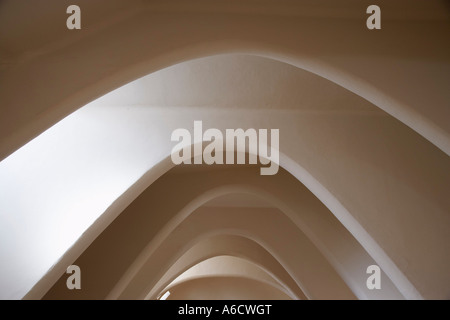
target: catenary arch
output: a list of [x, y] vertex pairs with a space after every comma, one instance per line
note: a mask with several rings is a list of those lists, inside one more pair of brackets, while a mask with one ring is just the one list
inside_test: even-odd
[[[449, 50], [447, 38], [448, 26], [447, 21], [414, 24], [419, 20], [409, 19], [406, 24], [390, 22], [389, 34], [369, 36], [358, 20], [336, 18], [332, 23], [321, 14], [312, 15], [307, 11], [292, 19], [288, 19], [277, 11], [276, 17], [270, 18], [267, 26], [262, 26], [262, 17], [255, 13], [238, 17], [231, 12], [224, 14], [218, 10], [211, 12], [209, 6], [204, 14], [176, 15], [167, 7], [169, 14], [161, 16], [146, 25], [144, 21], [149, 10], [133, 15], [115, 25], [110, 24], [88, 39], [83, 37], [56, 45], [13, 62], [11, 68], [2, 69], [1, 105], [6, 106], [0, 127], [2, 140], [2, 157], [59, 119], [97, 96], [132, 79], [146, 68], [150, 71], [190, 58], [224, 52], [241, 52], [275, 55], [296, 59], [302, 58], [328, 67], [329, 78], [349, 76], [350, 86], [367, 85], [380, 105], [401, 106], [404, 112], [399, 118], [416, 130], [417, 122], [423, 126], [421, 134], [445, 151], [449, 141], [446, 120], [448, 116], [448, 65]], [[435, 261], [426, 254], [430, 246], [441, 252], [440, 260], [448, 262], [445, 248], [448, 238], [437, 237], [448, 224], [442, 218], [448, 210], [448, 201], [422, 198], [417, 200], [412, 196], [410, 201], [423, 204], [423, 210], [431, 218], [415, 221], [413, 215], [404, 219], [399, 215], [396, 221], [413, 221], [402, 229], [417, 232], [419, 241], [414, 241], [414, 237], [397, 237], [391, 234], [386, 237], [391, 243], [401, 243], [404, 248], [416, 247], [419, 254], [411, 258], [411, 252], [399, 257], [398, 252], [395, 260], [416, 284], [425, 297], [448, 297], [448, 279], [445, 264]], [[340, 198], [315, 171], [312, 175], [352, 214], [356, 215], [366, 207], [378, 207], [377, 200], [358, 207], [354, 204], [359, 200]], [[437, 179], [434, 174], [445, 176], [448, 166], [442, 161], [435, 172], [429, 172], [431, 179]], [[181, 25], [188, 32], [196, 33], [193, 38], [177, 36], [176, 27]], [[212, 29], [200, 31], [192, 23], [212, 22]], [[431, 184], [430, 193], [439, 193], [446, 189]], [[17, 93], [25, 86], [33, 89], [27, 95]], [[433, 167], [433, 161], [423, 161], [423, 168]], [[397, 187], [414, 188], [403, 180]], [[232, 29], [224, 20], [236, 22], [236, 29]], [[157, 46], [147, 40], [157, 38], [161, 43]], [[378, 199], [391, 200], [388, 192]], [[422, 182], [422, 177], [412, 174], [414, 180]], [[41, 74], [48, 74], [50, 80], [43, 81]], [[431, 262], [423, 269], [420, 260]], [[392, 208], [392, 213], [397, 214], [403, 208]], [[161, 34], [152, 29], [163, 26]], [[282, 39], [281, 34], [291, 35], [289, 39]], [[411, 152], [411, 158], [423, 152]], [[167, 23], [167, 17], [178, 18], [170, 20], [173, 24]], [[381, 208], [370, 213], [383, 213]], [[404, 165], [408, 166], [408, 158], [404, 158]], [[361, 95], [369, 99], [367, 91]], [[261, 32], [258, 38], [252, 32]], [[391, 176], [385, 179], [389, 186]], [[12, 32], [16, 28], [3, 28]], [[434, 223], [434, 227], [421, 232]], [[400, 197], [400, 193], [395, 192], [395, 198]], [[436, 239], [429, 246], [429, 239]], [[335, 37], [342, 32], [345, 36]], [[369, 180], [367, 187], [372, 191]], [[410, 297], [420, 297], [411, 293]], [[302, 162], [298, 161], [309, 172]]]
[[[328, 207], [335, 207], [334, 213], [339, 214], [342, 216], [338, 219], [348, 220], [343, 225], [350, 226], [353, 224], [359, 224], [355, 221], [353, 221], [350, 215], [343, 207], [340, 201], [335, 201], [336, 197], [329, 192], [329, 195], [321, 190], [323, 186], [320, 185], [315, 179], [310, 177], [307, 170], [300, 170], [296, 172], [304, 181], [310, 179], [313, 181], [307, 185], [311, 186], [314, 190], [316, 190], [312, 192], [316, 194], [321, 194], [320, 198], [326, 203]], [[376, 252], [380, 250], [376, 243], [369, 240], [370, 245], [366, 243], [365, 246], [371, 252], [377, 254]], [[397, 272], [394, 264], [386, 263], [391, 266], [382, 266], [386, 271], [391, 274]], [[408, 297], [420, 297], [416, 294], [414, 288], [413, 290], [405, 289], [407, 291], [414, 292]], [[408, 280], [403, 279], [405, 282], [405, 288], [411, 288], [410, 286], [408, 287]], [[285, 157], [286, 164], [289, 165], [289, 158]], [[354, 230], [358, 229], [358, 227], [354, 228], [350, 227], [348, 230]], [[378, 253], [381, 257], [384, 253]], [[398, 273], [402, 279], [401, 272]], [[389, 271], [390, 269], [395, 271]], [[342, 214], [344, 217], [343, 219]]]
[[[202, 238], [221, 233], [244, 235], [257, 242], [267, 250], [277, 259], [307, 294], [311, 299], [351, 299], [355, 296], [333, 268], [308, 239], [286, 216], [275, 210], [260, 208], [251, 209], [229, 208], [221, 209], [198, 208], [170, 232], [169, 238], [165, 239], [159, 233], [148, 245], [127, 270], [124, 276], [114, 288], [114, 293], [108, 296], [113, 299], [143, 299], [158, 280], [180, 255]], [[79, 263], [80, 267], [92, 273], [93, 263]], [[85, 275], [84, 289], [92, 294], [93, 288], [89, 284], [89, 280]], [[97, 260], [94, 265], [100, 264], [99, 259], [105, 259], [105, 250], [101, 255], [96, 251]], [[144, 221], [140, 220], [136, 222], [147, 227], [152, 220]], [[126, 246], [127, 250], [131, 249], [129, 243], [135, 241], [128, 236]], [[121, 259], [122, 255], [120, 251], [115, 250], [115, 259]], [[57, 297], [51, 291], [47, 298]], [[274, 224], [284, 228], [273, 230]], [[107, 245], [118, 247], [117, 243], [111, 243]], [[101, 282], [98, 276], [94, 282]], [[140, 260], [145, 260], [144, 264], [140, 265]]]
[[[248, 277], [237, 276], [211, 276], [199, 277], [178, 282], [169, 288], [171, 293], [167, 300], [197, 300], [195, 299], [204, 300], [274, 300], [291, 300], [291, 297], [280, 288], [276, 284]], [[235, 312], [243, 314], [246, 312], [242, 304], [241, 307], [237, 306], [240, 310]], [[232, 315], [235, 311], [233, 310], [228, 312]], [[263, 305], [259, 307], [261, 314]], [[216, 290], [210, 290], [213, 286]], [[222, 311], [226, 314], [227, 310]], [[270, 307], [265, 306], [269, 310]]]
[[[443, 27], [416, 25], [414, 19], [405, 21], [401, 24], [395, 23], [395, 19], [404, 15], [397, 7], [391, 9], [390, 32], [382, 37], [368, 37], [366, 28], [360, 19], [360, 6], [349, 0], [346, 14], [334, 7], [338, 13], [335, 19], [324, 19], [333, 16], [332, 11], [323, 9], [323, 14], [301, 2], [297, 4], [289, 3], [281, 8], [267, 3], [261, 11], [248, 8], [244, 2], [230, 10], [221, 13], [220, 4], [209, 4], [199, 1], [185, 13], [161, 3], [140, 4], [135, 8], [112, 20], [105, 19], [105, 24], [99, 29], [93, 28], [88, 37], [71, 35], [66, 40], [56, 39], [50, 46], [28, 54], [28, 58], [16, 61], [15, 68], [6, 68], [3, 78], [8, 79], [1, 88], [2, 105], [8, 105], [8, 115], [0, 126], [3, 139], [1, 146], [1, 156], [5, 157], [28, 140], [86, 103], [136, 78], [182, 61], [222, 53], [240, 52], [262, 55], [281, 60], [314, 72], [362, 96], [414, 129], [446, 153], [450, 153], [448, 127], [445, 121], [447, 113], [446, 103], [448, 96], [444, 86], [435, 86], [416, 80], [410, 87], [416, 89], [421, 86], [420, 94], [415, 90], [405, 90], [392, 84], [409, 82], [413, 79], [427, 79], [430, 73], [448, 83], [448, 46], [443, 45], [448, 26]], [[16, 93], [24, 79], [36, 87], [35, 92], [17, 98]], [[438, 64], [429, 63], [431, 49], [436, 52]], [[443, 40], [430, 43], [428, 39], [429, 29], [433, 30], [434, 37]], [[405, 55], [415, 58], [413, 63], [401, 62], [399, 58]], [[434, 97], [433, 106], [425, 105], [424, 92], [429, 98]], [[43, 82], [40, 74], [51, 73], [50, 80]], [[405, 33], [415, 34], [414, 40], [404, 37]], [[182, 27], [185, 33], [181, 34], [173, 31]], [[17, 126], [10, 125], [11, 119], [17, 120]], [[154, 12], [166, 13], [155, 17]], [[24, 110], [32, 105], [34, 111]], [[420, 47], [420, 41], [427, 44]], [[404, 40], [398, 45], [398, 39]], [[75, 53], [78, 59], [72, 59]]]
[[298, 299], [307, 299], [303, 293], [279, 262], [274, 259], [265, 249], [255, 242], [242, 236], [232, 235], [215, 235], [204, 239], [191, 247], [174, 263], [158, 281], [146, 296], [146, 299], [155, 299], [162, 294], [170, 283], [185, 271], [201, 262], [214, 257], [223, 255], [237, 257], [250, 261], [263, 269], [284, 287], [291, 297]]
[[[72, 249], [76, 249], [76, 245], [75, 247]], [[203, 201], [201, 202], [203, 202], [207, 201], [205, 200]], [[153, 185], [152, 183], [151, 188]], [[80, 245], [80, 243], [77, 244]], [[169, 166], [171, 166], [170, 164]], [[156, 187], [155, 186], [155, 188], [156, 188]], [[136, 191], [136, 190], [135, 189], [135, 191]], [[86, 239], [85, 238], [85, 240], [86, 240]], [[381, 266], [381, 263], [380, 264]]]
[[[54, 124], [65, 116], [97, 98], [113, 90], [141, 77], [179, 63], [211, 56], [225, 54], [246, 54], [264, 57], [286, 63], [316, 74], [345, 88], [369, 101], [397, 119], [401, 121], [426, 138], [448, 155], [450, 154], [449, 138], [445, 128], [436, 125], [433, 121], [411, 109], [408, 105], [365, 82], [363, 78], [358, 78], [345, 70], [339, 69], [322, 61], [311, 58], [300, 59], [296, 56], [287, 54], [282, 50], [278, 51], [267, 48], [255, 49], [260, 45], [245, 44], [253, 49], [227, 49], [236, 45], [227, 43], [208, 43], [203, 45], [179, 49], [175, 52], [166, 53], [168, 57], [177, 56], [166, 62], [159, 62], [160, 57], [128, 67], [125, 71], [110, 78], [99, 80], [99, 82], [81, 90], [66, 99], [61, 103], [44, 118], [32, 119], [33, 123], [19, 131], [10, 134], [11, 138], [2, 143], [3, 157], [5, 157], [32, 138]], [[191, 54], [199, 50], [203, 54]], [[217, 51], [215, 47], [222, 48]]]
[[[294, 228], [286, 227], [284, 235], [277, 231], [264, 229], [253, 221], [246, 220], [259, 218], [258, 222], [270, 221], [272, 225], [286, 226], [284, 218], [274, 219], [274, 215], [270, 214], [268, 209], [239, 210], [235, 209], [214, 210], [208, 209], [197, 209], [191, 217], [174, 230], [172, 235], [163, 242], [152, 254], [137, 271], [134, 264], [125, 273], [133, 275], [131, 279], [124, 277], [115, 288], [109, 298], [128, 299], [142, 299], [147, 295], [147, 291], [152, 289], [159, 277], [173, 262], [177, 258], [183, 254], [185, 247], [176, 250], [171, 244], [180, 242], [189, 246], [194, 242], [200, 242], [202, 238], [217, 234], [233, 234], [244, 235], [264, 247], [288, 272], [302, 290], [307, 292], [307, 296], [313, 299], [347, 299], [355, 298], [345, 283], [327, 262], [318, 253], [306, 237], [302, 237], [298, 231], [294, 232]], [[191, 233], [186, 237], [186, 229], [194, 229], [200, 234], [196, 236]], [[199, 224], [208, 224], [207, 228], [212, 231], [207, 231]], [[301, 241], [286, 242], [287, 238]], [[170, 253], [170, 261], [166, 258]], [[195, 220], [195, 224], [188, 223]]]
[[[209, 191], [195, 199], [180, 211], [160, 232], [153, 242], [149, 243], [128, 270], [116, 287], [115, 291], [110, 297], [114, 298], [135, 296], [138, 292], [145, 293], [146, 289], [142, 287], [145, 283], [144, 279], [155, 273], [153, 268], [152, 261], [160, 261], [161, 258], [152, 256], [158, 245], [162, 245], [170, 237], [180, 237], [175, 231], [175, 226], [184, 224], [184, 221], [195, 208], [209, 212], [206, 208], [202, 209], [201, 205], [221, 195], [238, 192], [251, 195], [257, 195], [282, 210], [284, 214], [294, 221], [297, 227], [304, 232], [308, 230], [307, 236], [315, 246], [321, 248], [320, 252], [324, 255], [333, 268], [338, 270], [339, 276], [345, 279], [345, 281], [360, 298], [369, 298], [371, 295], [369, 290], [365, 290], [365, 279], [363, 275], [367, 266], [374, 263], [361, 248], [356, 245], [350, 249], [350, 242], [355, 241], [346, 237], [342, 228], [333, 236], [333, 227], [321, 220], [322, 224], [298, 217], [304, 208], [295, 211], [288, 207], [294, 203], [287, 205], [270, 195], [267, 191], [255, 189], [244, 185], [227, 186]], [[339, 252], [339, 247], [332, 248], [332, 243], [340, 243], [344, 249], [353, 252], [350, 254], [352, 262], [355, 263], [360, 260], [357, 268], [345, 263], [345, 252]], [[385, 297], [399, 297], [397, 290], [387, 278]], [[321, 241], [320, 237], [329, 236], [328, 241]], [[164, 254], [169, 250], [165, 248]], [[203, 220], [207, 220], [208, 214]], [[123, 293], [126, 289], [129, 293]], [[319, 215], [318, 211], [313, 213]], [[186, 237], [185, 242], [190, 238]], [[321, 216], [325, 212], [320, 212]], [[193, 224], [190, 228], [195, 228]], [[122, 292], [122, 297], [118, 292]]]
[[213, 276], [226, 277], [230, 277], [237, 276], [250, 279], [259, 280], [265, 283], [272, 285], [282, 291], [292, 299], [298, 299], [287, 290], [285, 286], [276, 279], [272, 275], [268, 273], [266, 269], [258, 265], [247, 259], [226, 255], [219, 255], [204, 260], [188, 268], [170, 283], [163, 291], [165, 291], [170, 287], [185, 280], [201, 278]]
[[[262, 282], [271, 286], [284, 293], [288, 298], [286, 299], [298, 299], [293, 293], [286, 289], [285, 285], [281, 283], [270, 274], [265, 269], [249, 260], [227, 255], [219, 255], [204, 260], [188, 268], [168, 285], [163, 292], [167, 292], [172, 288], [182, 282], [195, 279], [202, 279], [208, 277], [219, 277], [228, 279], [235, 277], [245, 278]], [[270, 299], [270, 297], [265, 297], [265, 299]]]

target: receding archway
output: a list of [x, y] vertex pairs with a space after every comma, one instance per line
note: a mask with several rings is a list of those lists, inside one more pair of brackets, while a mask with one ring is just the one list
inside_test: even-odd
[[[105, 261], [98, 261], [98, 254], [95, 253], [95, 249], [94, 251], [91, 250], [97, 246], [96, 243], [98, 241], [103, 241], [105, 247], [102, 246], [103, 249], [101, 250], [105, 255], [105, 250], [111, 250], [106, 248], [111, 245], [111, 241], [117, 237], [115, 234], [113, 237], [113, 233], [111, 233], [110, 234], [111, 230], [108, 231], [109, 228], [114, 229], [116, 229], [116, 232], [122, 228], [127, 228], [127, 223], [128, 225], [130, 224], [124, 221], [125, 217], [127, 217], [127, 212], [134, 212], [133, 215], [137, 214], [136, 208], [140, 208], [139, 207], [143, 208], [145, 207], [144, 203], [152, 204], [151, 205], [151, 207], [156, 205], [157, 206], [152, 208], [154, 209], [149, 209], [152, 211], [157, 210], [163, 210], [167, 212], [166, 210], [171, 210], [170, 208], [175, 204], [173, 203], [167, 203], [159, 205], [156, 204], [156, 199], [161, 199], [161, 195], [160, 191], [164, 193], [166, 188], [170, 188], [166, 190], [170, 190], [174, 191], [173, 186], [173, 182], [177, 180], [177, 185], [180, 185], [180, 181], [184, 180], [180, 178], [170, 174], [165, 176], [166, 181], [162, 180], [158, 180], [149, 187], [150, 188], [148, 189], [153, 189], [153, 193], [149, 190], [148, 191], [143, 193], [138, 197], [137, 202], [133, 202], [128, 209], [123, 212], [111, 225], [107, 230], [106, 228], [106, 233], [102, 234], [84, 254], [75, 262], [84, 265], [83, 260], [87, 261], [83, 258], [83, 255], [89, 254], [89, 250], [90, 252], [91, 257], [90, 259], [94, 258], [95, 261], [96, 259], [96, 263], [94, 264], [89, 263], [90, 267], [89, 268], [90, 272], [94, 272], [93, 268], [95, 268], [99, 271], [96, 274], [96, 275], [95, 279], [99, 279], [99, 277], [103, 277], [105, 275], [104, 272], [105, 270], [102, 269], [102, 265], [105, 267], [112, 264]], [[207, 175], [202, 178], [201, 177], [199, 169], [197, 168], [198, 169], [194, 169], [195, 173], [196, 174], [191, 177], [196, 177], [197, 181], [199, 181], [203, 178], [204, 183], [207, 182], [205, 186], [205, 187], [209, 188], [211, 187], [206, 187], [215, 181], [217, 183], [216, 179], [208, 179], [208, 175], [211, 178], [211, 174], [214, 173], [214, 169], [213, 171], [209, 170], [207, 171]], [[124, 274], [127, 267], [131, 264], [134, 259], [137, 259], [137, 256], [134, 258], [129, 257], [133, 260], [127, 260], [122, 256], [121, 261], [120, 259], [122, 266], [122, 271], [118, 271]], [[247, 182], [245, 183], [250, 183], [252, 174], [248, 175], [249, 174], [242, 175], [247, 171], [241, 171], [243, 170], [235, 169], [239, 171], [239, 175], [238, 173], [239, 179], [244, 179], [242, 180]], [[302, 199], [305, 200], [307, 199], [305, 198], [298, 199], [298, 192], [297, 194], [294, 189], [287, 186], [286, 187], [287, 189], [280, 190], [278, 191], [282, 193], [288, 191], [286, 190], [291, 190], [292, 195], [297, 198], [297, 200], [301, 202]], [[59, 280], [59, 284], [55, 288], [59, 287], [56, 292], [64, 292], [64, 277], [63, 277]], [[222, 173], [218, 173], [222, 178], [227, 177], [227, 179], [231, 179], [230, 173], [234, 171], [230, 168], [231, 171], [226, 170]], [[183, 199], [182, 198], [187, 196], [186, 200], [193, 196], [189, 196], [183, 192], [175, 192], [178, 196], [179, 200]], [[138, 254], [140, 250], [142, 253], [143, 248], [141, 244], [141, 249], [137, 251], [135, 249], [131, 250], [131, 248], [126, 252], [134, 251], [136, 255], [137, 253]], [[300, 186], [302, 185], [294, 178], [292, 177], [291, 179], [292, 183], [296, 183]], [[164, 226], [163, 225], [159, 226], [153, 224], [152, 228], [156, 229], [160, 229]], [[189, 180], [186, 180], [187, 183], [184, 188], [188, 188], [188, 189], [192, 190], [192, 187], [189, 186]], [[362, 276], [365, 272], [365, 266], [360, 271]], [[256, 176], [258, 176], [258, 168], [253, 167], [255, 173], [256, 170]], [[160, 219], [157, 219], [156, 217], [152, 217], [156, 219], [152, 219], [153, 223]], [[143, 217], [145, 217], [145, 213], [143, 212], [139, 214]], [[123, 243], [119, 246], [125, 246], [124, 248], [126, 247], [127, 243]], [[363, 279], [360, 279], [363, 281], [360, 284], [364, 285], [365, 283]], [[334, 252], [338, 255], [334, 257], [339, 257], [338, 251]], [[333, 217], [335, 219], [332, 214], [328, 217], [331, 218]], [[117, 276], [121, 277], [120, 273], [115, 275]], [[321, 203], [316, 199], [315, 201], [318, 203]], [[359, 252], [363, 253], [365, 251], [363, 250]], [[367, 258], [370, 257], [365, 253]], [[110, 290], [113, 288], [109, 285]], [[141, 205], [137, 205], [140, 201]], [[144, 224], [142, 223], [139, 225], [143, 226]], [[327, 229], [323, 230], [323, 231], [327, 232]], [[109, 232], [110, 236], [106, 236]], [[341, 234], [341, 236], [341, 242], [343, 239]], [[277, 174], [274, 178], [278, 177], [278, 175]], [[159, 190], [159, 193], [154, 191]], [[189, 175], [185, 176], [189, 178]], [[208, 200], [208, 197], [204, 198]], [[204, 203], [204, 200], [200, 201]], [[310, 224], [309, 222], [309, 226], [313, 226]], [[340, 230], [345, 230], [345, 228], [344, 228]], [[345, 260], [341, 260], [342, 263]], [[100, 289], [102, 288], [96, 288], [97, 289], [95, 290]], [[370, 263], [369, 260], [366, 262]], [[135, 209], [130, 209], [134, 207]], [[130, 210], [134, 210], [135, 211], [130, 211]], [[254, 175], [252, 176], [256, 178]], [[218, 179], [220, 181], [222, 179]], [[321, 239], [317, 239], [315, 240], [319, 240]], [[258, 178], [257, 180], [254, 181], [258, 181]], [[118, 281], [118, 277], [117, 280], [115, 281]], [[107, 291], [104, 292], [108, 292], [108, 289]], [[141, 206], [144, 205], [144, 207]], [[318, 236], [317, 233], [316, 236]], [[322, 252], [324, 252], [323, 249]], [[343, 258], [342, 255], [341, 258]], [[166, 186], [164, 187], [161, 186]], [[140, 233], [139, 231], [138, 234]], [[163, 275], [162, 273], [161, 276]]]
[[[402, 280], [402, 271], [396, 270], [395, 264], [390, 262], [390, 260], [383, 252], [375, 241], [370, 241], [371, 237], [359, 226], [359, 223], [352, 218], [359, 210], [352, 208], [351, 213], [347, 208], [351, 207], [353, 203], [352, 199], [344, 199], [347, 203], [341, 203], [338, 190], [334, 189], [330, 191], [323, 183], [324, 177], [318, 178], [317, 173], [311, 175], [309, 171], [301, 166], [299, 166], [299, 161], [295, 159], [290, 160], [287, 156], [284, 159], [284, 166], [309, 188], [313, 191], [314, 194], [320, 198], [345, 225], [353, 233], [358, 235], [357, 237], [372, 254], [379, 257], [375, 260], [384, 261], [384, 268], [389, 272], [391, 277], [404, 284], [399, 287], [403, 287], [404, 292], [410, 297], [418, 297], [416, 291], [404, 277]], [[139, 193], [133, 192], [138, 188], [142, 187], [142, 184], [151, 183], [151, 180], [161, 174], [158, 169], [147, 175], [154, 177], [151, 179], [145, 181], [147, 182], [138, 181], [138, 185], [131, 188], [135, 190], [127, 194], [119, 202], [131, 194], [133, 194], [131, 198], [137, 195]], [[108, 219], [112, 217], [107, 215], [101, 219], [104, 224], [98, 229], [99, 225], [93, 227], [93, 229], [101, 230], [109, 222]], [[360, 154], [352, 154], [350, 149], [350, 152], [347, 152], [346, 156], [350, 155], [350, 159], [353, 156], [362, 158], [362, 164], [364, 165], [368, 158], [363, 156]], [[445, 185], [445, 176], [437, 179], [438, 183], [430, 184], [434, 187]], [[433, 160], [439, 158], [438, 153], [434, 150], [430, 150], [431, 152], [427, 154]], [[424, 192], [425, 198], [434, 193], [429, 191], [434, 189], [433, 188], [419, 187], [420, 190], [428, 189], [429, 190]], [[431, 196], [432, 200], [438, 198], [438, 204], [444, 204], [439, 196], [435, 194]], [[420, 173], [424, 176], [429, 173], [426, 168]], [[387, 178], [393, 172], [392, 168], [389, 168]], [[446, 163], [442, 159], [436, 162], [439, 164]], [[375, 160], [375, 167], [377, 171], [379, 163]], [[404, 181], [402, 175], [400, 185], [404, 182], [409, 182], [409, 180]], [[167, 166], [167, 162], [160, 165], [162, 166]], [[121, 211], [119, 210], [114, 213], [118, 215]], [[406, 150], [409, 152], [414, 148], [412, 148]], [[372, 170], [369, 165], [368, 171]], [[422, 145], [426, 145], [424, 143], [420, 142]], [[435, 166], [438, 168], [443, 166]], [[381, 170], [385, 170], [384, 166]], [[398, 203], [402, 203], [401, 199]], [[114, 212], [118, 208], [114, 208]], [[95, 238], [95, 234], [91, 239]], [[121, 204], [124, 205], [126, 201]], [[320, 159], [316, 159], [317, 162]]]

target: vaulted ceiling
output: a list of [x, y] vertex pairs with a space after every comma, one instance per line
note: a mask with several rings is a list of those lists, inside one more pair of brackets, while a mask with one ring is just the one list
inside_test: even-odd
[[[0, 297], [10, 299], [155, 299], [170, 290], [169, 299], [189, 298], [306, 299], [438, 299], [449, 298], [450, 176], [450, 45], [447, 40], [450, 29], [450, 11], [445, 1], [378, 1], [382, 11], [382, 30], [369, 31], [365, 26], [367, 1], [262, 1], [257, 6], [251, 1], [200, 1], [168, 3], [156, 1], [47, 1], [36, 3], [8, 1], [0, 2], [0, 203], [0, 260]], [[174, 144], [170, 134], [179, 127], [192, 131], [195, 120], [203, 120], [203, 129], [279, 129], [280, 172], [272, 176], [260, 176], [259, 165], [174, 165], [170, 157]], [[65, 8], [70, 4], [79, 4], [82, 14], [82, 30], [67, 30]], [[82, 269], [82, 290], [67, 290], [65, 269], [74, 263]], [[382, 290], [369, 290], [366, 285], [368, 265], [382, 267]], [[210, 284], [219, 289], [208, 293]]]

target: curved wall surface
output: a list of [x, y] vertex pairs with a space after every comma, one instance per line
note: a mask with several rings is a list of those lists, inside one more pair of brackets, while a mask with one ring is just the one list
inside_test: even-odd
[[[382, 30], [366, 29], [366, 1], [261, 1], [257, 7], [249, 1], [197, 1], [168, 3], [161, 1], [74, 1], [82, 8], [83, 28], [75, 31], [66, 29], [64, 12], [70, 2], [49, 0], [27, 5], [19, 1], [3, 1], [0, 5], [0, 150], [0, 260], [0, 297], [4, 299], [77, 298], [154, 299], [172, 285], [178, 296], [201, 296], [200, 288], [209, 280], [220, 286], [224, 277], [238, 277], [275, 296], [296, 299], [449, 299], [450, 205], [448, 194], [450, 187], [449, 87], [450, 83], [450, 11], [445, 1], [378, 1], [382, 11]], [[202, 121], [203, 129], [279, 129], [279, 146], [268, 140], [267, 145], [279, 149], [278, 173], [272, 176], [259, 175], [261, 165], [173, 165], [170, 156], [176, 143], [170, 139], [175, 129], [183, 128], [194, 133], [194, 121]], [[200, 270], [208, 259], [226, 255], [250, 262], [265, 272], [258, 281], [245, 275], [202, 275], [180, 284], [171, 283], [188, 270]], [[67, 291], [65, 270], [69, 264], [81, 265], [83, 290]], [[366, 267], [375, 264], [382, 268], [382, 290], [368, 290]], [[193, 137], [189, 145], [199, 146], [204, 137]], [[262, 278], [271, 276], [272, 285]]]

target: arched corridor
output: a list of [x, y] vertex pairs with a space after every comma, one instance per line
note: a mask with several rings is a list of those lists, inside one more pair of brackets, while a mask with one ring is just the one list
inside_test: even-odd
[[[365, 26], [367, 4], [355, 0], [313, 2], [309, 1], [263, 1], [256, 7], [250, 1], [214, 2], [196, 0], [188, 5], [178, 0], [174, 5], [161, 1], [76, 1], [82, 9], [84, 28], [73, 32], [56, 27], [69, 2], [48, 0], [36, 5], [33, 16], [21, 2], [5, 1], [0, 4], [0, 30], [10, 30], [0, 34], [1, 59], [0, 80], [0, 231], [2, 264], [0, 299], [156, 299], [169, 290], [169, 299], [205, 297], [205, 286], [217, 285], [216, 298], [262, 298], [251, 293], [266, 293], [272, 299], [449, 299], [450, 248], [450, 149], [449, 122], [450, 46], [447, 40], [450, 29], [450, 9], [441, 1], [378, 2], [383, 11], [383, 29], [371, 32]], [[261, 164], [174, 164], [171, 159], [176, 144], [170, 137], [177, 128], [195, 131], [194, 121], [202, 121], [203, 133], [191, 137], [193, 154], [208, 143], [203, 134], [209, 128], [225, 133], [227, 129], [279, 129], [277, 174], [260, 175]], [[73, 263], [82, 269], [82, 290], [67, 290], [65, 268]], [[370, 290], [366, 284], [370, 264], [381, 267], [382, 289]], [[24, 19], [38, 27], [31, 30], [19, 26]], [[250, 158], [251, 149], [237, 150]], [[264, 143], [273, 150], [274, 140]], [[21, 14], [23, 19], [5, 18]]]

